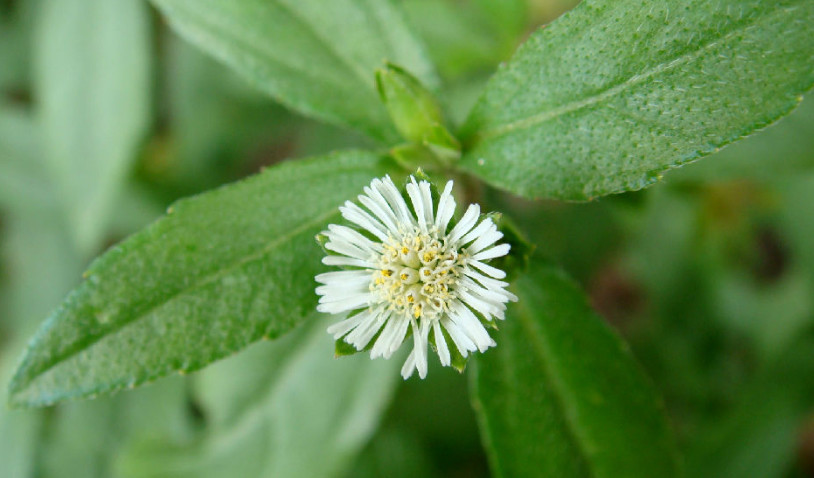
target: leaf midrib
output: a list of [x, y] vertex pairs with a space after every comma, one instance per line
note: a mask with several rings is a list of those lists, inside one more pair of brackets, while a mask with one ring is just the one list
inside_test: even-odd
[[290, 240], [309, 229], [327, 221], [331, 217], [339, 214], [333, 207], [328, 213], [324, 213], [313, 220], [302, 224], [288, 233], [279, 237], [275, 240], [270, 242], [264, 247], [253, 253], [242, 257], [232, 264], [226, 267], [204, 276], [186, 288], [180, 289], [162, 301], [155, 304], [128, 320], [124, 320], [112, 326], [103, 333], [86, 342], [80, 342], [78, 346], [43, 369], [37, 372], [37, 375], [41, 375], [59, 363], [73, 356], [110, 335], [136, 322], [175, 300], [179, 297], [205, 286], [227, 275], [233, 271], [249, 263], [260, 259], [268, 254], [281, 244]]
[[[158, 302], [131, 318], [116, 323], [99, 335], [91, 337], [87, 340], [78, 342], [65, 353], [56, 356], [42, 367], [35, 368], [25, 374], [26, 379], [23, 383], [27, 385], [31, 384], [35, 378], [47, 372], [59, 364], [92, 346], [106, 337], [133, 324], [181, 296], [207, 285], [248, 263], [255, 261], [265, 256], [281, 244], [288, 241], [311, 228], [328, 221], [331, 217], [339, 214], [335, 207], [331, 207], [328, 211], [278, 237], [256, 252], [242, 257], [230, 265], [202, 277], [189, 286], [178, 290], [164, 300]], [[98, 387], [92, 388], [88, 391], [103, 391], [117, 388], [117, 383], [109, 383]], [[136, 383], [142, 383], [160, 375], [159, 371], [140, 378]], [[18, 394], [24, 388], [17, 384], [17, 380], [13, 380], [11, 388]]]
[[561, 382], [559, 376], [550, 365], [550, 354], [547, 347], [537, 336], [542, 335], [534, 324], [527, 302], [522, 300], [513, 305], [519, 309], [518, 314], [520, 325], [525, 331], [529, 341], [537, 355], [543, 370], [554, 393], [557, 408], [561, 410], [566, 426], [566, 432], [581, 455], [591, 476], [597, 478], [601, 476], [590, 459], [590, 455], [576, 433], [577, 426], [569, 411], [564, 395], [565, 386]]
[[[506, 135], [516, 130], [527, 129], [575, 111], [581, 110], [603, 102], [628, 89], [637, 85], [654, 76], [695, 60], [702, 56], [706, 51], [725, 43], [739, 33], [750, 29], [766, 20], [772, 19], [778, 15], [786, 13], [786, 9], [782, 8], [765, 15], [759, 15], [751, 21], [737, 25], [722, 36], [702, 45], [697, 49], [679, 56], [672, 60], [661, 63], [650, 69], [635, 75], [601, 92], [522, 119], [476, 133], [473, 144], [485, 139]], [[517, 91], [524, 91], [520, 87]]]

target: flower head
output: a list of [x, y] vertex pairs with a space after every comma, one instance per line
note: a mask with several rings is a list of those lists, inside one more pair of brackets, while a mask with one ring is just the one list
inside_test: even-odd
[[435, 207], [429, 182], [411, 177], [406, 187], [411, 207], [389, 177], [373, 180], [358, 199], [364, 208], [350, 201], [340, 208], [341, 215], [357, 228], [331, 224], [323, 234], [327, 239], [324, 247], [333, 253], [323, 259], [324, 264], [346, 269], [317, 275], [320, 312], [350, 315], [328, 328], [328, 332], [361, 350], [374, 341], [370, 350], [371, 358], [388, 358], [399, 349], [411, 329], [414, 346], [401, 371], [405, 380], [417, 369], [421, 379], [427, 374], [427, 349], [431, 334], [442, 365], [451, 366], [450, 347], [455, 347], [461, 356], [496, 345], [483, 323], [503, 318], [507, 301], [518, 299], [506, 289], [505, 272], [487, 264], [489, 260], [506, 255], [511, 247], [507, 244], [495, 244], [503, 236], [490, 217], [481, 216], [478, 204], [471, 204], [456, 225], [451, 222], [457, 205], [451, 193], [453, 181], [447, 183]]

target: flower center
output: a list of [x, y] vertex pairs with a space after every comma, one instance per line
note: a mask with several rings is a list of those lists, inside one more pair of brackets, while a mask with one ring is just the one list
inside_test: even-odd
[[455, 290], [465, 259], [459, 255], [457, 250], [438, 240], [438, 231], [432, 230], [427, 233], [417, 230], [404, 234], [398, 239], [391, 237], [383, 244], [383, 252], [378, 261], [378, 270], [374, 273], [370, 286], [371, 291], [378, 294], [381, 299], [389, 303], [390, 309], [401, 315], [430, 319], [439, 318], [441, 313], [448, 310], [449, 302], [457, 297]]

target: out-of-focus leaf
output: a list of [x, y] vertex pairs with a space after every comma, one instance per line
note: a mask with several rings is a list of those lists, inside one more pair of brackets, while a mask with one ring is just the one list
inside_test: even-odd
[[737, 405], [728, 416], [699, 433], [687, 453], [686, 476], [694, 478], [778, 478], [785, 477], [794, 460], [798, 435], [807, 416], [814, 406], [814, 384], [811, 379], [814, 374], [814, 335], [808, 333], [790, 345], [777, 360], [760, 372]]
[[791, 111], [814, 82], [814, 37], [809, 30], [814, 18], [814, 3], [807, 0], [772, 0], [668, 1], [645, 3], [633, 0], [587, 0], [549, 26], [533, 34], [508, 64], [493, 77], [460, 134], [465, 146], [461, 166], [491, 184], [525, 196], [580, 200], [645, 187], [656, 180], [662, 172], [698, 158], [769, 124]]
[[301, 113], [334, 123], [359, 129], [372, 137], [389, 143], [396, 141], [398, 137], [375, 91], [374, 72], [385, 59], [401, 65], [430, 85], [435, 85], [433, 69], [422, 48], [404, 22], [398, 9], [388, 0], [336, 0], [329, 2], [314, 0], [247, 0], [239, 2], [228, 0], [153, 0], [176, 30], [188, 40], [225, 63], [283, 104]]
[[312, 238], [331, 220], [339, 217], [337, 206], [357, 193], [373, 178], [386, 172], [380, 157], [374, 153], [350, 151], [322, 157], [283, 163], [251, 178], [175, 204], [168, 215], [107, 252], [90, 266], [85, 280], [46, 321], [33, 340], [9, 389], [16, 404], [41, 405], [70, 397], [80, 397], [138, 385], [177, 371], [193, 371], [239, 350], [262, 337], [274, 338], [301, 322], [316, 306], [313, 278], [320, 269], [321, 252]]
[[[0, 473], [4, 478], [29, 478], [34, 476], [36, 452], [38, 446], [44, 414], [39, 410], [10, 410], [6, 407], [0, 407], [0, 462], [2, 466]], [[21, 340], [16, 345], [5, 343], [0, 343], [3, 347], [0, 356], [0, 383], [5, 384], [10, 378], [13, 372], [15, 356], [24, 347]], [[0, 399], [5, 404], [7, 397], [4, 386], [0, 390]]]
[[200, 375], [198, 391], [204, 416], [213, 419], [212, 426], [200, 443], [189, 448], [173, 449], [158, 447], [129, 455], [122, 463], [122, 475], [131, 478], [213, 478], [241, 476], [278, 478], [327, 477], [340, 475], [373, 432], [398, 380], [399, 361], [370, 360], [364, 356], [348, 357], [338, 360], [333, 357], [333, 340], [325, 331], [324, 316], [319, 316], [300, 329], [274, 344], [262, 343], [231, 359], [212, 366]]
[[[21, 0], [15, 2], [8, 7], [4, 6], [0, 8], [8, 8], [8, 12], [0, 11], [0, 66], [0, 95], [9, 93], [13, 96], [21, 93], [25, 94], [29, 76], [31, 57], [31, 28], [39, 0]], [[0, 97], [0, 105], [4, 102], [5, 98]]]
[[501, 60], [502, 53], [508, 57], [511, 52], [501, 51], [499, 39], [486, 20], [478, 15], [478, 11], [466, 2], [457, 2], [446, 0], [405, 0], [402, 6], [416, 29], [426, 41], [429, 53], [438, 65], [439, 72], [448, 78], [458, 78], [470, 72], [482, 69], [492, 69]]
[[510, 311], [496, 338], [498, 347], [478, 358], [473, 388], [483, 436], [495, 475], [506, 477], [677, 477], [676, 455], [659, 399], [625, 345], [589, 307], [583, 294], [573, 282], [543, 263], [537, 262], [531, 264], [527, 275], [517, 281], [518, 302]]
[[43, 0], [36, 39], [35, 84], [46, 158], [76, 241], [83, 253], [91, 252], [98, 246], [118, 191], [133, 160], [148, 124], [150, 104], [150, 32], [147, 6], [140, 0]]
[[[812, 237], [814, 237], [814, 214], [811, 213], [814, 202], [814, 171], [807, 174], [800, 174], [795, 177], [790, 177], [777, 182], [776, 186], [783, 201], [783, 206], [779, 212], [779, 227], [789, 244], [789, 252], [791, 260], [799, 261], [800, 265], [807, 274], [811, 282], [814, 283], [814, 247], [812, 247]], [[814, 155], [814, 148], [810, 151]]]
[[724, 321], [730, 330], [734, 330], [751, 338], [757, 350], [764, 358], [775, 357], [784, 351], [800, 332], [811, 326], [814, 321], [814, 288], [808, 277], [798, 269], [789, 272], [769, 285], [757, 282], [751, 277], [734, 272], [727, 274], [723, 273], [717, 278], [713, 303], [717, 310], [713, 311]]
[[184, 443], [191, 439], [192, 431], [185, 390], [186, 382], [178, 376], [127, 394], [85, 402], [65, 403], [54, 409], [49, 417], [39, 452], [41, 464], [38, 476], [45, 478], [65, 478], [86, 477], [113, 478], [122, 476], [118, 469], [119, 458], [130, 450], [150, 446]]
[[27, 113], [21, 110], [0, 106], [0, 207], [18, 212], [53, 208], [55, 203], [50, 178], [41, 157], [40, 137], [37, 125]]
[[232, 71], [188, 43], [175, 36], [170, 36], [167, 43], [168, 59], [172, 66], [169, 70], [169, 127], [171, 135], [167, 140], [167, 151], [161, 151], [144, 163], [145, 172], [154, 177], [169, 177], [184, 190], [198, 190], [212, 187], [246, 174], [250, 167], [247, 163], [258, 154], [257, 148], [278, 148], [283, 155], [290, 151], [289, 143], [303, 121], [268, 99], [263, 93], [253, 88]]
[[[65, 228], [60, 226], [58, 218], [47, 214], [47, 210], [38, 210], [32, 214], [31, 210], [19, 210], [15, 208], [3, 216], [3, 231], [0, 249], [3, 272], [8, 274], [8, 281], [3, 282], [2, 292], [7, 293], [7, 300], [3, 301], [0, 311], [0, 403], [7, 403], [6, 385], [12, 376], [19, 354], [23, 351], [27, 337], [36, 326], [39, 319], [53, 308], [73, 284], [78, 280], [82, 265], [77, 252], [72, 247]], [[36, 464], [38, 460], [45, 414], [42, 410], [12, 410], [0, 405], [0, 475], [4, 478], [29, 478], [36, 475]]]
[[378, 478], [382, 477], [395, 478], [434, 478], [439, 476], [438, 472], [434, 469], [432, 463], [418, 438], [405, 431], [390, 429], [379, 431], [373, 438], [366, 449], [361, 453], [356, 463], [344, 476], [348, 478]]

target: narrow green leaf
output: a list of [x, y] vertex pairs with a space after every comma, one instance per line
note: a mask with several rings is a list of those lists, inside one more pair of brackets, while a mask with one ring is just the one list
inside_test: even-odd
[[35, 85], [45, 144], [45, 154], [79, 247], [86, 253], [94, 251], [103, 237], [105, 222], [112, 210], [112, 204], [133, 160], [148, 124], [150, 99], [150, 32], [147, 6], [140, 0], [125, 0], [114, 2], [103, 0], [45, 0], [41, 8], [41, 18], [36, 32]]
[[675, 477], [677, 473], [674, 450], [659, 399], [624, 344], [590, 308], [578, 287], [560, 273], [539, 262], [531, 262], [529, 274], [517, 281], [518, 302], [511, 310], [495, 337], [498, 347], [477, 359], [472, 384], [482, 432], [496, 476], [508, 477], [591, 477], [596, 478]]
[[807, 0], [706, 0], [647, 2], [631, 0], [587, 0], [548, 27], [538, 31], [520, 48], [510, 63], [495, 75], [471, 114], [461, 136], [466, 148], [461, 166], [494, 185], [528, 197], [581, 199], [642, 188], [657, 180], [661, 172], [696, 159], [769, 124], [791, 111], [814, 82], [814, 35], [810, 34], [814, 17], [814, 2]]
[[152, 0], [182, 36], [222, 61], [283, 104], [304, 114], [337, 124], [356, 128], [377, 139], [390, 143], [396, 141], [398, 137], [375, 90], [373, 72], [387, 60], [402, 65], [429, 85], [436, 84], [433, 69], [423, 49], [403, 21], [400, 11], [387, 0], [246, 0], [238, 2], [230, 0]]
[[130, 454], [122, 461], [121, 475], [130, 478], [212, 478], [253, 477], [286, 478], [339, 476], [373, 433], [399, 380], [398, 372], [401, 362], [397, 360], [371, 360], [364, 356], [350, 357], [339, 360], [333, 358], [332, 339], [325, 329], [329, 322], [324, 315], [313, 314], [306, 326], [273, 343], [260, 343], [239, 355], [210, 367], [197, 377], [198, 394], [204, 416], [212, 421], [201, 441], [187, 448], [154, 447]]
[[85, 280], [46, 321], [33, 340], [10, 388], [12, 401], [18, 404], [42, 405], [70, 397], [78, 397], [132, 387], [176, 371], [189, 372], [239, 350], [262, 337], [275, 337], [302, 321], [316, 306], [313, 277], [320, 269], [321, 251], [312, 238], [331, 220], [339, 217], [337, 206], [354, 195], [375, 176], [384, 175], [384, 167], [377, 154], [351, 151], [317, 158], [284, 163], [249, 179], [178, 203], [170, 208], [170, 214], [107, 252], [90, 266]]

